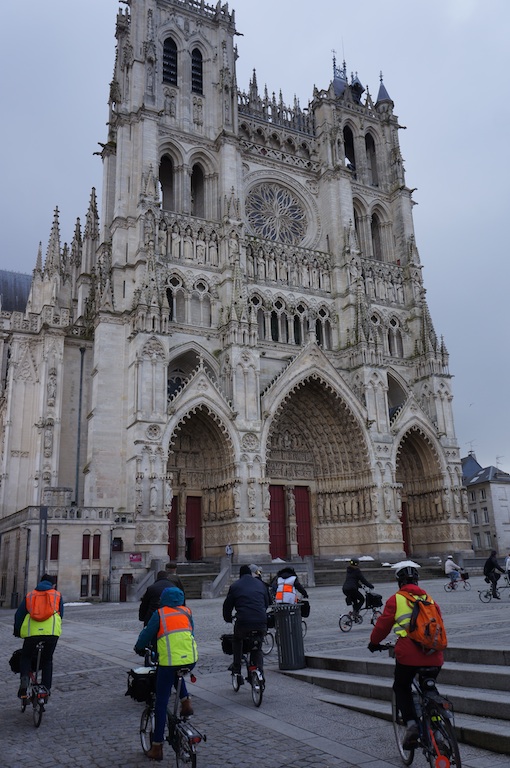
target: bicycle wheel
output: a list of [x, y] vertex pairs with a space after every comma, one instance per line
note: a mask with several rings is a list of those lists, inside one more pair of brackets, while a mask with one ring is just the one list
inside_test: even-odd
[[382, 611], [381, 611], [377, 609], [373, 609], [372, 612], [371, 620], [371, 624], [374, 625], [376, 624], [378, 618], [382, 615]]
[[463, 581], [463, 586], [465, 590], [470, 591], [472, 587], [471, 588], [471, 584], [468, 579]]
[[353, 621], [350, 614], [345, 614], [339, 617], [339, 624], [340, 630], [344, 632], [348, 632], [351, 630]]
[[146, 706], [142, 713], [140, 724], [140, 737], [142, 749], [145, 754], [149, 751], [152, 745], [155, 723], [154, 709], [150, 706]]
[[486, 589], [488, 590], [479, 591], [479, 598], [482, 602], [486, 603], [490, 602], [492, 598], [492, 594], [490, 589]]
[[303, 639], [306, 635], [307, 631], [307, 624], [305, 620], [303, 619], [302, 619], [301, 623], [302, 633], [302, 634]]
[[263, 680], [261, 672], [258, 670], [253, 670], [250, 675], [251, 690], [252, 700], [256, 707], [260, 707], [262, 700], [264, 688]]
[[44, 709], [44, 704], [36, 696], [33, 700], [33, 719], [34, 725], [37, 729], [40, 726]]
[[427, 728], [432, 730], [433, 738], [429, 735], [429, 740], [431, 747], [427, 755], [428, 762], [431, 768], [461, 768], [461, 759], [457, 739], [451, 722], [445, 714], [439, 710], [433, 710], [432, 721], [428, 715], [425, 716], [425, 723]]
[[404, 749], [402, 745], [404, 736], [406, 730], [406, 726], [401, 717], [400, 713], [397, 708], [396, 703], [395, 693], [392, 691], [392, 721], [399, 754], [403, 762], [407, 766], [411, 765], [414, 758], [414, 747], [408, 750]]
[[176, 735], [176, 739], [174, 748], [176, 757], [176, 764], [177, 768], [184, 766], [188, 768], [196, 768], [196, 761], [197, 759], [195, 745], [190, 743], [187, 737], [177, 728]]
[[446, 592], [449, 592], [455, 589], [452, 582], [450, 581], [446, 583], [445, 582], [444, 588]]
[[263, 655], [268, 655], [273, 650], [274, 646], [274, 637], [271, 632], [266, 632], [262, 641], [261, 648]]
[[239, 679], [240, 675], [239, 675], [232, 673], [231, 681], [234, 692], [238, 692], [241, 684]]

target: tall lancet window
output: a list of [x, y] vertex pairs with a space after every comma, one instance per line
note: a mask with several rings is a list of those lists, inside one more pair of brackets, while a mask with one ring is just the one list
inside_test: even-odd
[[199, 49], [195, 48], [192, 52], [192, 70], [191, 74], [192, 88], [193, 93], [203, 94], [203, 60], [202, 55]]
[[164, 40], [163, 49], [163, 82], [168, 84], [177, 85], [177, 76], [178, 72], [177, 63], [177, 47], [175, 42], [171, 37]]

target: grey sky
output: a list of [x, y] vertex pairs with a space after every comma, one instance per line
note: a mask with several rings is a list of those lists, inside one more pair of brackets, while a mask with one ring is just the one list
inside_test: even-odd
[[[504, 235], [509, 214], [510, 153], [508, 149], [510, 46], [510, 2], [504, 0], [318, 0], [241, 0], [228, 4], [236, 10], [239, 88], [245, 90], [255, 67], [260, 90], [265, 85], [291, 105], [296, 94], [303, 108], [311, 98], [314, 85], [325, 89], [331, 80], [333, 48], [339, 65], [345, 57], [348, 73], [354, 72], [375, 98], [381, 70], [403, 130], [399, 133], [408, 186], [416, 189], [414, 219], [429, 306], [437, 335], [443, 335], [450, 354], [457, 436], [463, 456], [473, 448], [481, 465], [495, 464], [510, 472], [509, 325], [505, 307], [510, 298], [509, 249]], [[45, 253], [55, 206], [59, 207], [62, 241], [71, 241], [76, 218], [84, 219], [92, 186], [101, 195], [102, 176], [101, 159], [93, 154], [106, 136], [108, 87], [113, 73], [117, 0], [27, 0], [2, 3], [0, 19], [0, 91], [3, 114], [1, 140], [2, 202], [0, 209], [1, 268], [29, 272], [34, 268], [39, 240]]]

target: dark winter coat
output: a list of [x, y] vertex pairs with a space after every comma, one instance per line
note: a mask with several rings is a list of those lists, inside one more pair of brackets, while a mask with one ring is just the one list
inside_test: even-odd
[[139, 611], [139, 619], [146, 626], [154, 612], [160, 607], [160, 598], [163, 590], [172, 586], [176, 586], [184, 592], [179, 578], [175, 575], [171, 574], [167, 574], [165, 578], [158, 579], [150, 586], [147, 589], [141, 600]]
[[490, 555], [485, 562], [483, 572], [486, 577], [496, 570], [504, 574], [504, 569], [500, 567], [496, 555]]
[[242, 576], [231, 585], [223, 604], [223, 618], [227, 623], [231, 623], [235, 611], [237, 626], [247, 630], [256, 630], [265, 631], [267, 627], [267, 610], [270, 602], [267, 588], [261, 580], [254, 578], [250, 573]]
[[370, 589], [375, 588], [363, 575], [359, 566], [347, 565], [346, 576], [343, 586], [343, 592], [356, 591], [359, 589], [360, 584], [363, 584]]

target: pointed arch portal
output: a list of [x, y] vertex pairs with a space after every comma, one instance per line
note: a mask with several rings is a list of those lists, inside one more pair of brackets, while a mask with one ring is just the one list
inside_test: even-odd
[[174, 431], [168, 457], [167, 471], [171, 473], [174, 493], [168, 528], [168, 553], [170, 557], [191, 560], [200, 560], [205, 556], [209, 547], [217, 546], [223, 537], [222, 524], [235, 516], [234, 502], [235, 472], [232, 448], [224, 426], [219, 418], [203, 404], [190, 412], [183, 418]]
[[398, 451], [396, 467], [396, 481], [402, 485], [402, 537], [406, 554], [422, 555], [437, 552], [443, 526], [448, 526], [446, 504], [445, 481], [437, 454], [430, 439], [416, 426], [407, 432], [401, 440]]
[[[273, 558], [281, 557], [329, 554], [343, 552], [342, 545], [356, 539], [359, 545], [359, 523], [370, 514], [370, 495], [368, 489], [372, 481], [366, 442], [361, 426], [346, 403], [319, 377], [310, 377], [300, 383], [288, 394], [274, 418], [268, 441], [267, 475], [269, 479], [271, 500], [269, 525], [270, 553]], [[349, 535], [343, 534], [342, 523], [349, 528]]]

